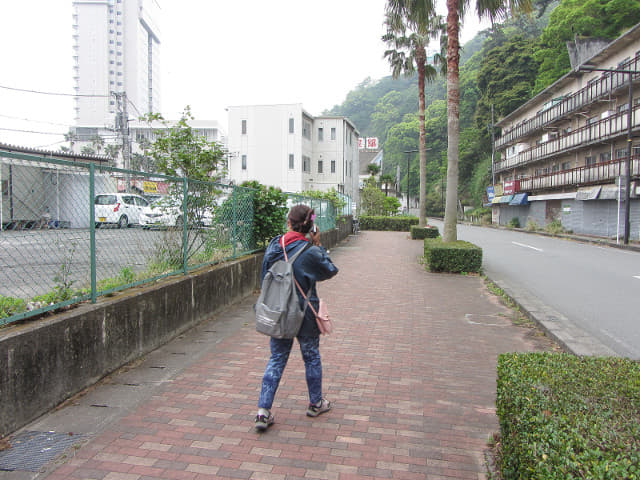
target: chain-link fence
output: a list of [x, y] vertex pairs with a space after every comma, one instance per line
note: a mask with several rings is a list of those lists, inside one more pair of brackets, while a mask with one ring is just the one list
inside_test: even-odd
[[[184, 178], [130, 171], [92, 163], [84, 163], [16, 153], [0, 152], [0, 180], [2, 187], [0, 203], [0, 325], [5, 324], [87, 300], [94, 301], [99, 296], [173, 275], [180, 274], [256, 251], [259, 239], [254, 239], [254, 190], [246, 188]], [[328, 201], [288, 194], [287, 208], [302, 202], [315, 209], [319, 228], [325, 230], [335, 228], [336, 212]]]

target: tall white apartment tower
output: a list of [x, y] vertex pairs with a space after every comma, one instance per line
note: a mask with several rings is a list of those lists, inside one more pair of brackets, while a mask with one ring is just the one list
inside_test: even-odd
[[155, 21], [159, 16], [159, 6], [157, 0], [73, 0], [73, 44], [75, 95], [75, 121], [77, 126], [98, 128], [113, 127], [118, 107], [114, 93], [126, 94], [128, 111], [133, 118], [152, 111], [160, 113], [159, 58], [160, 33]]

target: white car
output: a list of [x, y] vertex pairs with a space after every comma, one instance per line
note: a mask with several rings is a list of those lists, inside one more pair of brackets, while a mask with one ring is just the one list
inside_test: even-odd
[[94, 203], [95, 219], [95, 224], [96, 228], [108, 224], [115, 225], [119, 228], [125, 228], [131, 225], [135, 225], [140, 223], [140, 215], [143, 209], [149, 206], [149, 202], [143, 197], [135, 194], [123, 193], [107, 193], [96, 195]]
[[[157, 200], [142, 210], [140, 217], [140, 223], [143, 228], [147, 229], [153, 227], [171, 227], [182, 228], [183, 224], [183, 210], [180, 202], [173, 198], [169, 197], [165, 197]], [[210, 227], [213, 223], [213, 213], [208, 209], [203, 209], [198, 215], [198, 226], [203, 226]]]

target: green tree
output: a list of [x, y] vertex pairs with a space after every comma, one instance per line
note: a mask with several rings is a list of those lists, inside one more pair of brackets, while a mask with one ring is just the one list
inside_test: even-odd
[[407, 0], [389, 0], [386, 11], [386, 17], [387, 33], [381, 38], [393, 48], [386, 51], [384, 55], [389, 61], [392, 68], [392, 76], [396, 78], [403, 74], [410, 76], [418, 71], [419, 119], [420, 124], [418, 149], [420, 158], [419, 225], [426, 226], [426, 146], [425, 123], [425, 81], [434, 79], [438, 72], [435, 67], [428, 64], [427, 54], [426, 50], [431, 41], [435, 39], [441, 34], [443, 26], [441, 17], [435, 15], [432, 7], [428, 12], [419, 9], [411, 8], [412, 3]]
[[388, 189], [389, 185], [393, 184], [395, 180], [394, 176], [390, 174], [384, 174], [380, 176], [379, 180], [381, 185], [384, 185], [385, 192], [385, 196], [388, 196]]
[[263, 185], [256, 181], [245, 181], [240, 186], [252, 190], [251, 194], [253, 203], [253, 227], [252, 231], [254, 240], [258, 245], [265, 246], [275, 236], [283, 232], [286, 227], [286, 217], [288, 212], [287, 205], [287, 200], [288, 196], [279, 188]]
[[218, 181], [224, 173], [224, 161], [225, 153], [219, 143], [207, 141], [205, 137], [197, 134], [191, 127], [188, 122], [194, 118], [191, 113], [190, 109], [187, 105], [179, 121], [174, 125], [170, 127], [161, 115], [150, 113], [142, 118], [150, 124], [158, 120], [167, 128], [155, 130], [156, 139], [149, 148], [149, 154], [155, 161], [160, 172], [172, 176], [182, 176], [201, 181]]
[[377, 175], [380, 171], [381, 169], [379, 165], [373, 163], [368, 165], [367, 166], [367, 170], [371, 176], [373, 176]]
[[[460, 96], [459, 68], [460, 64], [460, 45], [459, 41], [460, 19], [471, 0], [446, 0], [447, 10], [447, 102], [448, 120], [447, 177], [445, 216], [443, 238], [444, 242], [449, 242], [457, 240], [457, 217], [459, 161], [460, 126], [459, 114]], [[487, 16], [493, 20], [505, 14], [507, 5], [510, 10], [520, 9], [531, 10], [531, 0], [476, 0], [475, 4], [477, 13], [480, 17]], [[434, 15], [434, 6], [432, 0], [427, 0], [415, 8], [419, 8], [423, 16]]]
[[385, 215], [385, 198], [388, 198], [380, 191], [374, 178], [370, 177], [365, 180], [365, 184], [360, 196], [360, 207], [362, 214], [371, 215]]
[[113, 144], [107, 144], [105, 148], [105, 154], [112, 159], [116, 159], [121, 149], [121, 145]]
[[97, 134], [92, 136], [90, 140], [91, 144], [95, 151], [99, 154], [104, 146], [105, 143], [103, 137]]
[[612, 40], [619, 36], [622, 31], [640, 22], [640, 3], [636, 0], [564, 0], [551, 13], [549, 23], [542, 33], [535, 56], [540, 65], [534, 91], [537, 94], [569, 71], [571, 67], [566, 42], [571, 41], [576, 37], [591, 37]]

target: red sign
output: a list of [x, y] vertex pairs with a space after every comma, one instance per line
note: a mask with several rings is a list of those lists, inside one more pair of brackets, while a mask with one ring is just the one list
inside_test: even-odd
[[503, 190], [504, 194], [509, 195], [514, 194], [520, 191], [520, 180], [516, 180], [514, 181], [505, 181], [503, 185]]
[[358, 137], [358, 145], [359, 149], [364, 149], [377, 150], [379, 147], [378, 138], [376, 137], [370, 137], [364, 138], [360, 137], [359, 139]]

